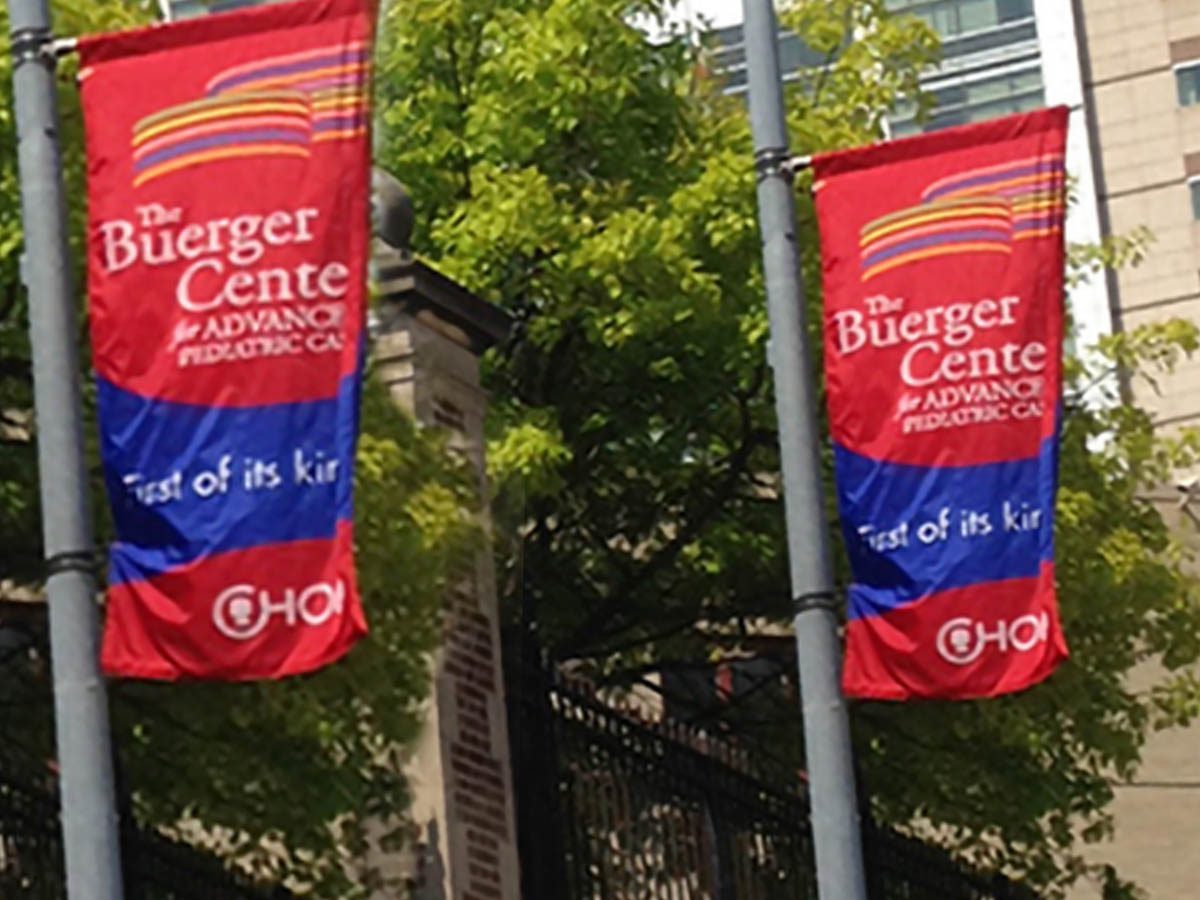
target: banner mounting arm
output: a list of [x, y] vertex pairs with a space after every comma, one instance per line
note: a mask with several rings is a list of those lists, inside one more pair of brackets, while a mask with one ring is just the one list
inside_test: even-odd
[[799, 172], [810, 168], [812, 164], [812, 156], [807, 155], [803, 156], [791, 156], [785, 161], [784, 166], [790, 174], [794, 175]]

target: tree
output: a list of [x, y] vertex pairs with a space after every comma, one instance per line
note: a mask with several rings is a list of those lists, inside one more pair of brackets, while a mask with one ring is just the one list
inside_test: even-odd
[[[519, 317], [520, 337], [493, 359], [488, 377], [496, 400], [490, 450], [500, 518], [513, 538], [501, 555], [505, 609], [514, 627], [535, 628], [550, 657], [619, 686], [650, 672], [711, 672], [714, 658], [750, 652], [750, 635], [789, 618], [774, 416], [764, 358], [767, 334], [747, 122], [741, 101], [726, 96], [685, 33], [649, 42], [630, 16], [662, 22], [667, 4], [653, 0], [449, 0], [396, 7], [388, 14], [380, 56], [384, 162], [414, 189], [420, 251], [436, 265]], [[1151, 696], [1132, 695], [1123, 678], [1139, 661], [1159, 659], [1174, 673], [1196, 659], [1200, 620], [1180, 552], [1142, 492], [1195, 453], [1193, 438], [1164, 439], [1134, 406], [1072, 403], [1064, 437], [1059, 547], [1064, 614], [1075, 657], [1049, 684], [1015, 698], [979, 704], [857, 705], [854, 716], [861, 766], [876, 812], [889, 822], [921, 829], [983, 862], [1000, 864], [1055, 893], [1082, 871], [1077, 837], [1096, 838], [1109, 827], [1110, 784], [1134, 770], [1145, 735], [1162, 719], [1184, 721], [1195, 712], [1195, 685], [1187, 675], [1165, 676]], [[886, 111], [899, 99], [918, 99], [918, 73], [936, 54], [935, 38], [915, 20], [887, 15], [882, 0], [797, 2], [784, 17], [819, 63], [790, 87], [792, 147], [807, 152], [874, 141]], [[800, 756], [799, 723], [787, 690], [792, 665], [784, 656], [751, 701], [710, 714], [760, 751]], [[1195, 344], [1191, 330], [1172, 325], [1114, 338], [1105, 347], [1113, 363], [1164, 362]], [[819, 321], [817, 244], [811, 204], [802, 190], [799, 223], [813, 324]], [[1097, 373], [1075, 369], [1075, 392]]]
[[[428, 223], [421, 248], [436, 264], [489, 298], [505, 303], [523, 324], [523, 337], [492, 372], [501, 414], [493, 458], [507, 458], [510, 444], [541, 432], [540, 457], [568, 489], [529, 495], [531, 530], [522, 549], [541, 626], [561, 656], [602, 657], [607, 650], [670, 628], [684, 636], [698, 618], [784, 611], [787, 605], [774, 486], [773, 414], [763, 349], [766, 335], [747, 123], [739, 100], [722, 97], [683, 37], [654, 45], [625, 20], [630, 11], [658, 12], [659, 4], [535, 2], [504, 4], [464, 1], [394, 9], [384, 31], [381, 83], [385, 160], [413, 188], [419, 223]], [[794, 114], [803, 147], [868, 141], [900, 88], [912, 88], [932, 45], [924, 28], [882, 18], [875, 4], [806, 7], [811, 42], [831, 60]], [[545, 593], [565, 591], [584, 600], [587, 612], [540, 600]], [[844, 47], [843, 29], [872, 28], [872, 38]]]
[[[143, 825], [176, 831], [256, 875], [312, 889], [316, 896], [350, 898], [369, 888], [378, 873], [348, 870], [369, 830], [392, 845], [404, 837], [407, 786], [401, 773], [404, 754], [420, 727], [420, 705], [428, 691], [428, 652], [439, 640], [441, 598], [460, 558], [479, 541], [475, 519], [479, 499], [474, 474], [445, 450], [443, 434], [419, 428], [392, 404], [383, 388], [368, 378], [358, 459], [356, 517], [359, 579], [372, 632], [342, 663], [307, 677], [253, 685], [113, 683], [110, 689], [120, 789]], [[36, 593], [42, 573], [25, 297], [17, 276], [21, 237], [8, 56], [0, 63], [0, 139], [9, 150], [0, 159], [0, 477], [0, 598], [13, 592]], [[4, 770], [46, 784], [54, 750], [45, 628], [32, 627], [26, 652], [3, 653], [0, 703], [6, 711]], [[83, 286], [84, 182], [82, 127], [72, 61], [66, 60], [60, 74], [63, 146], [77, 284]], [[156, 10], [151, 0], [62, 0], [53, 5], [58, 34], [107, 32], [147, 22]], [[86, 430], [100, 548], [111, 536], [98, 459], [93, 393], [85, 384]], [[84, 304], [80, 303], [80, 351], [87, 363]]]

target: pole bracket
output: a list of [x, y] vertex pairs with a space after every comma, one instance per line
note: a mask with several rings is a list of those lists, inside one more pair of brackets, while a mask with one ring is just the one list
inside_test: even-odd
[[48, 27], [17, 28], [10, 34], [11, 52], [14, 70], [27, 63], [32, 62], [38, 63], [52, 69], [56, 66], [58, 54], [52, 32]]
[[840, 598], [835, 590], [823, 590], [821, 591], [813, 591], [801, 594], [793, 598], [793, 611], [795, 615], [814, 610], [823, 610], [836, 611], [840, 604]]
[[769, 178], [778, 177], [790, 182], [794, 174], [790, 165], [791, 156], [785, 147], [767, 147], [756, 150], [755, 155], [755, 168], [759, 182]]
[[65, 551], [46, 558], [45, 563], [45, 570], [47, 578], [67, 572], [81, 572], [93, 575], [95, 568], [95, 556], [93, 552], [85, 551]]
[[812, 167], [812, 156], [793, 156], [784, 148], [764, 148], [755, 152], [755, 168], [760, 181], [769, 177], [781, 177], [790, 182], [794, 179], [797, 173]]

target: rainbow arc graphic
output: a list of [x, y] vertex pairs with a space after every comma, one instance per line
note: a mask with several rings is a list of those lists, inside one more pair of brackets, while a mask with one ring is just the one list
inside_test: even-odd
[[1065, 211], [1065, 169], [1063, 157], [1043, 156], [957, 173], [932, 183], [922, 193], [922, 203], [868, 222], [860, 231], [860, 251], [863, 282], [896, 268], [932, 258], [971, 253], [1011, 254], [1014, 242], [1061, 233]]
[[135, 187], [181, 170], [216, 161], [245, 157], [282, 156], [308, 158], [314, 144], [356, 138], [365, 134], [368, 126], [370, 57], [366, 43], [356, 42], [267, 58], [225, 69], [208, 81], [204, 98], [172, 106], [136, 122], [132, 137], [134, 183]]

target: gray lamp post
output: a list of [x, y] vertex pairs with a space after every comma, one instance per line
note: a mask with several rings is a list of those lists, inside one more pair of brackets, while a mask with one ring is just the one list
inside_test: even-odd
[[9, 0], [9, 9], [24, 241], [21, 276], [28, 290], [46, 579], [67, 888], [69, 900], [121, 900], [123, 895], [106, 687], [99, 668], [94, 546], [83, 447], [77, 347], [77, 308], [66, 239], [66, 210], [60, 157], [54, 47], [47, 0]]

